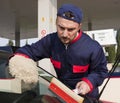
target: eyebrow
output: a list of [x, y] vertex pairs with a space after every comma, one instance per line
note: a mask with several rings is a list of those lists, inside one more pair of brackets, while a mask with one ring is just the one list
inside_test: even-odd
[[77, 29], [75, 27], [71, 28], [67, 28], [58, 24], [59, 27], [65, 29], [72, 30]]

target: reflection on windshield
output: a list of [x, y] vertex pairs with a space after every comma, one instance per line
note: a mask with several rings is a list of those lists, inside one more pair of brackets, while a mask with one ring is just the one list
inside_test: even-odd
[[41, 100], [40, 98], [41, 102], [42, 103], [65, 103], [61, 98], [56, 95], [51, 91], [49, 89], [50, 82], [53, 77], [56, 77], [51, 74], [47, 72], [46, 72], [41, 68], [40, 67], [39, 74], [39, 82], [40, 86], [39, 84], [40, 92], [40, 96]]

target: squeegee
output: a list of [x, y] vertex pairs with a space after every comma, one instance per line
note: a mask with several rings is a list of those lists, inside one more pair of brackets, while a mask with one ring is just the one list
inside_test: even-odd
[[83, 103], [84, 99], [84, 98], [75, 93], [74, 91], [69, 88], [61, 82], [53, 75], [42, 68], [38, 66], [41, 70], [40, 73], [40, 77], [48, 81], [50, 84], [48, 88], [55, 94], [65, 101], [65, 103]]

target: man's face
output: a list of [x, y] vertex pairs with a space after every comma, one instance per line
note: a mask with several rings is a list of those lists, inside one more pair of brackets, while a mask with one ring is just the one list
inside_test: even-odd
[[79, 24], [76, 22], [69, 20], [63, 18], [58, 16], [56, 22], [57, 29], [58, 35], [58, 36], [63, 43], [65, 44], [69, 44], [77, 35], [77, 34], [81, 27], [81, 24]]

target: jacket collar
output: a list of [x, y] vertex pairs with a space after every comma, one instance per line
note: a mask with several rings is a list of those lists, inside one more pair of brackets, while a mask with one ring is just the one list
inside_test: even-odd
[[76, 38], [70, 43], [73, 43], [77, 41], [77, 40], [81, 38], [82, 34], [82, 31], [80, 31]]

